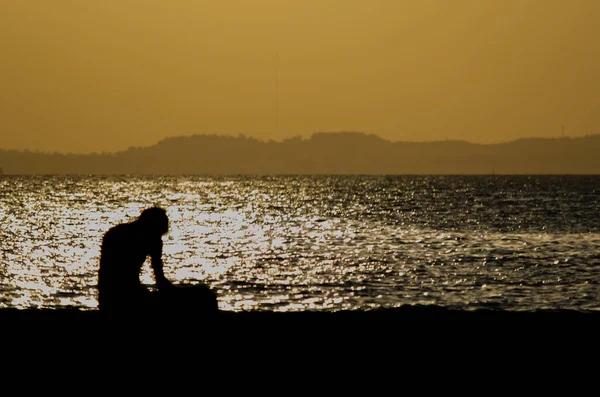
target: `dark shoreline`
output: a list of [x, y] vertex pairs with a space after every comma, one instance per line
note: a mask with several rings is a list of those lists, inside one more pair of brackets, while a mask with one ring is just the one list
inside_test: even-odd
[[524, 311], [512, 311], [488, 309], [468, 310], [450, 309], [438, 306], [421, 306], [417, 305], [368, 310], [280, 312], [260, 311], [219, 311], [211, 313], [203, 313], [177, 312], [165, 315], [131, 313], [120, 318], [109, 317], [97, 310], [61, 309], [0, 309], [0, 326], [4, 329], [23, 325], [28, 326], [100, 326], [118, 323], [141, 323], [158, 319], [176, 325], [209, 322], [214, 326], [226, 326], [290, 327], [303, 328], [315, 326], [342, 327], [351, 325], [366, 328], [424, 328], [451, 325], [456, 327], [471, 326], [491, 327], [495, 329], [518, 327], [547, 327], [552, 326], [583, 327], [600, 325], [600, 311], [550, 310]]

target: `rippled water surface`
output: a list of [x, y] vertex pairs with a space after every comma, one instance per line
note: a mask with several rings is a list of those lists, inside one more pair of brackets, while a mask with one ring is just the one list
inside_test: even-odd
[[[117, 223], [133, 220], [146, 207], [156, 204], [166, 208], [171, 221], [171, 232], [165, 236], [165, 275], [176, 283], [206, 282], [218, 295], [220, 308], [227, 310], [331, 310], [393, 307], [409, 304], [432, 304], [456, 308], [499, 308], [513, 310], [557, 309], [600, 310], [600, 176], [419, 176], [193, 177], [148, 177], [0, 176], [0, 308], [69, 307], [96, 309], [96, 286], [100, 244], [103, 233]], [[151, 287], [153, 280], [147, 265], [141, 279]]]

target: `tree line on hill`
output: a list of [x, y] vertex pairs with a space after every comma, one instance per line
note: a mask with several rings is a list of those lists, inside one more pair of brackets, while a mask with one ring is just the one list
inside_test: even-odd
[[117, 153], [70, 154], [7, 150], [0, 150], [0, 165], [6, 174], [91, 174], [96, 175], [127, 174], [192, 174], [215, 175], [233, 174], [237, 175], [260, 174], [544, 174], [600, 174], [600, 134], [576, 138], [531, 138], [496, 144], [477, 144], [463, 141], [407, 142], [391, 142], [372, 134], [341, 132], [337, 133], [316, 133], [307, 139], [296, 137], [277, 142], [260, 140], [243, 136], [194, 135], [168, 138], [148, 147], [133, 147]]

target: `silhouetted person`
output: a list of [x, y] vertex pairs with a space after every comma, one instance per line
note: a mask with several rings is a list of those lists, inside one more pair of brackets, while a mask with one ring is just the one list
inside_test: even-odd
[[[196, 310], [217, 309], [216, 295], [203, 285], [182, 288], [174, 286], [164, 275], [162, 258], [163, 248], [162, 236], [168, 232], [169, 222], [165, 209], [153, 207], [144, 210], [136, 221], [117, 225], [108, 230], [102, 239], [100, 263], [98, 278], [99, 300], [99, 310], [113, 314], [155, 312], [171, 313], [191, 309]], [[149, 255], [158, 292], [150, 292], [140, 281], [140, 271]]]

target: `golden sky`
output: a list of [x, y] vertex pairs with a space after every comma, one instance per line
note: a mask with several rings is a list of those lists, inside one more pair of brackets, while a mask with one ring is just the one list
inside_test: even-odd
[[278, 140], [319, 131], [357, 131], [372, 133], [393, 141], [420, 141], [460, 139], [476, 142], [501, 142], [524, 137], [560, 137], [562, 124], [568, 137], [600, 133], [600, 0], [92, 0], [1, 0], [0, 9], [0, 148], [68, 152], [117, 151], [132, 146], [149, 146], [168, 136], [199, 134], [239, 135]]

